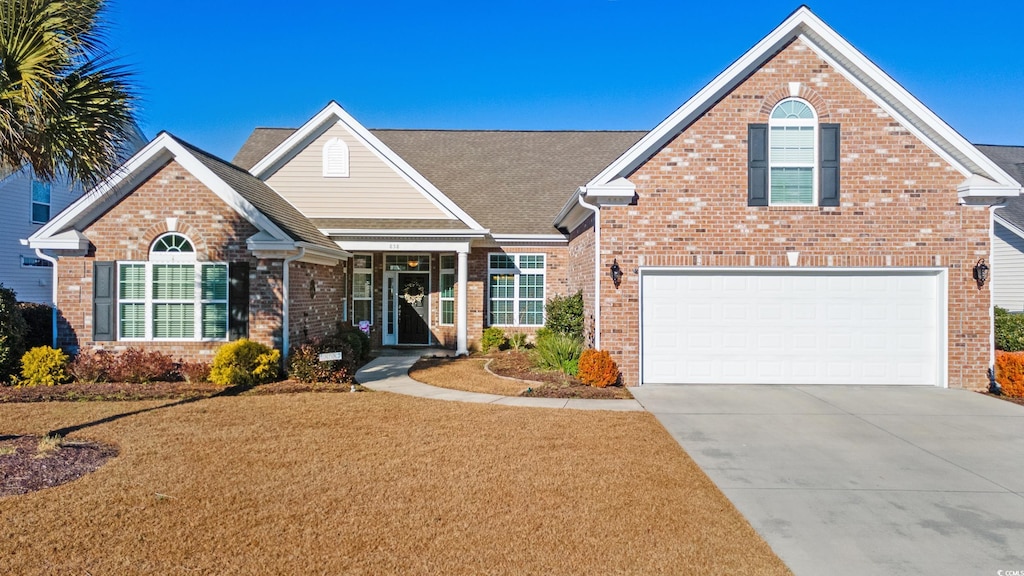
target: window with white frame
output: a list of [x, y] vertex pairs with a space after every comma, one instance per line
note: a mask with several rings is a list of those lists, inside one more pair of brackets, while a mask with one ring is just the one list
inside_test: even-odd
[[366, 321], [373, 325], [373, 274], [372, 267], [373, 261], [372, 254], [356, 254], [353, 259], [352, 290], [353, 299], [352, 320], [353, 325], [358, 325], [362, 321]]
[[439, 278], [440, 286], [440, 303], [441, 311], [440, 324], [445, 325], [454, 325], [455, 321], [455, 284], [456, 280], [455, 261], [455, 255], [440, 255], [440, 274]]
[[350, 155], [348, 145], [340, 138], [332, 138], [325, 143], [322, 150], [323, 176], [333, 178], [343, 178], [349, 176]]
[[46, 260], [35, 256], [25, 256], [23, 255], [20, 257], [21, 261], [21, 267], [25, 268], [46, 267], [51, 267], [53, 266], [52, 262]]
[[118, 262], [118, 339], [133, 340], [226, 340], [228, 333], [228, 268], [226, 263], [197, 262], [192, 244], [185, 236], [171, 232], [158, 238], [151, 247], [149, 262]]
[[50, 220], [51, 200], [51, 184], [33, 179], [31, 182], [31, 223], [45, 223]]
[[489, 255], [488, 268], [489, 326], [539, 326], [544, 324], [545, 281], [545, 256], [541, 254], [515, 254], [493, 253]]
[[796, 99], [785, 99], [775, 106], [769, 118], [769, 205], [815, 205], [817, 201], [817, 158], [818, 126], [816, 114], [812, 107], [804, 101]]

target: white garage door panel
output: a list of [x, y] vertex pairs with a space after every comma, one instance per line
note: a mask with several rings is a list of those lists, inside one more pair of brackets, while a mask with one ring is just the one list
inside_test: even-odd
[[643, 380], [652, 383], [898, 384], [939, 385], [943, 312], [938, 272], [802, 271], [775, 270], [771, 271], [649, 272], [643, 275]]

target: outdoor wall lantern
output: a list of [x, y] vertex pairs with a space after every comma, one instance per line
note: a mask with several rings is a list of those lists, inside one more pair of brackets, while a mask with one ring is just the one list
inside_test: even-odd
[[623, 276], [623, 272], [617, 262], [617, 259], [614, 259], [612, 264], [610, 268], [610, 276], [612, 280], [615, 287], [618, 288], [620, 285]]
[[418, 258], [413, 257], [409, 258], [409, 259], [407, 263], [409, 268], [417, 268], [419, 264], [419, 262]]
[[980, 258], [973, 268], [973, 277], [980, 289], [987, 281], [989, 276], [989, 268], [984, 258]]

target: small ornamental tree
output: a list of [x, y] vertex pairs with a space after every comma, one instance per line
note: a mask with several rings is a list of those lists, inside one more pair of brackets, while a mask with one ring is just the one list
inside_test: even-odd
[[573, 338], [582, 340], [584, 329], [584, 304], [582, 290], [571, 296], [555, 296], [549, 299], [546, 304], [546, 314], [545, 327], [553, 332], [567, 335]]

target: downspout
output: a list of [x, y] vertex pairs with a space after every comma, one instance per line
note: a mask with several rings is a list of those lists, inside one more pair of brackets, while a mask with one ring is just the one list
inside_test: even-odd
[[[995, 293], [990, 279], [989, 286], [990, 301], [989, 312], [990, 329], [989, 356], [990, 354], [988, 375], [989, 377], [989, 391], [997, 394], [1001, 393], [1001, 388], [996, 380], [995, 369]], [[1006, 204], [998, 204], [989, 206], [989, 264], [990, 270], [994, 273], [998, 273], [994, 257], [995, 253], [994, 248], [995, 242], [994, 225], [995, 227], [994, 214], [996, 209], [1004, 207]]]
[[305, 255], [305, 247], [299, 247], [297, 254], [288, 257], [283, 260], [283, 287], [282, 294], [283, 298], [282, 307], [282, 359], [284, 366], [287, 366], [290, 342], [290, 323], [289, 319], [290, 311], [290, 277], [289, 264], [292, 262], [301, 258]]
[[36, 247], [35, 252], [38, 257], [52, 264], [53, 271], [51, 283], [52, 283], [52, 289], [51, 298], [52, 302], [51, 321], [52, 340], [51, 345], [52, 348], [57, 348], [58, 337], [57, 330], [57, 313], [58, 281], [57, 270], [58, 263], [56, 257], [52, 257], [45, 254], [42, 249]]
[[600, 286], [601, 275], [600, 250], [600, 207], [587, 203], [584, 199], [586, 192], [585, 188], [581, 187], [577, 198], [580, 206], [593, 212], [594, 214], [594, 345], [595, 349], [600, 350], [601, 328], [601, 309]]

